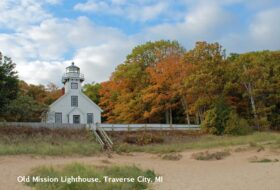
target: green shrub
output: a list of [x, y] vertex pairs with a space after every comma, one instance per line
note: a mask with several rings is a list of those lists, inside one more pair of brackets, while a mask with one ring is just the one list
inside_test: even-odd
[[216, 134], [217, 132], [217, 128], [215, 126], [216, 119], [217, 117], [215, 109], [211, 109], [206, 112], [205, 118], [201, 125], [202, 130], [208, 133], [212, 134]]
[[258, 123], [259, 125], [261, 130], [265, 130], [270, 129], [268, 128], [272, 125], [271, 124], [267, 119], [267, 117], [261, 117], [258, 119]]
[[237, 135], [246, 135], [252, 132], [252, 130], [249, 126], [248, 122], [244, 119], [239, 117], [237, 113], [233, 111], [231, 111], [228, 119], [225, 125], [225, 129], [224, 133], [226, 134]]
[[219, 98], [212, 109], [208, 110], [206, 113], [205, 118], [201, 126], [203, 130], [207, 132], [208, 133], [218, 135], [228, 134], [235, 135], [244, 135], [248, 134], [252, 132], [252, 130], [249, 126], [248, 122], [244, 119], [238, 116], [238, 115], [235, 111], [231, 110], [229, 106], [228, 106], [223, 98]]
[[263, 163], [276, 162], [280, 162], [278, 161], [280, 160], [276, 159], [271, 160], [273, 159], [264, 158], [259, 160], [254, 160], [250, 162], [253, 163]]
[[156, 143], [162, 143], [164, 142], [164, 138], [160, 136], [158, 135], [160, 134], [156, 134], [141, 132], [138, 133], [140, 134], [135, 134], [129, 135], [124, 138], [124, 142], [127, 143], [131, 144], [144, 145]]
[[219, 98], [215, 104], [213, 108], [207, 111], [206, 114], [204, 121], [203, 121], [201, 126], [203, 130], [209, 133], [213, 134], [220, 135], [224, 134], [225, 127], [226, 125], [226, 121], [228, 120], [230, 113], [230, 109], [228, 105], [226, 103], [224, 99], [225, 98]]
[[229, 151], [221, 151], [210, 153], [207, 151], [205, 152], [201, 152], [195, 153], [192, 155], [192, 159], [193, 158], [197, 160], [220, 160], [230, 155]]
[[182, 157], [182, 155], [177, 153], [168, 153], [170, 154], [165, 154], [160, 157], [164, 160], [169, 160], [176, 161], [181, 159]]

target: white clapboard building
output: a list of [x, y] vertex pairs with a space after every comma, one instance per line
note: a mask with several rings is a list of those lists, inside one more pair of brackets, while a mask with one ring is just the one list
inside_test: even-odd
[[46, 120], [48, 124], [49, 123], [66, 123], [77, 124], [81, 123], [82, 124], [101, 123], [101, 115], [102, 109], [84, 94], [81, 89], [81, 85], [84, 80], [84, 75], [80, 73], [80, 68], [73, 64], [68, 66], [65, 73], [62, 78], [62, 82], [64, 85], [64, 93], [60, 98], [50, 105]]

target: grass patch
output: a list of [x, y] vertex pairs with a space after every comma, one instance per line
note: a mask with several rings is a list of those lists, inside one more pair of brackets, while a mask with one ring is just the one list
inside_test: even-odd
[[250, 162], [255, 163], [266, 163], [273, 162], [277, 162], [280, 160], [276, 159], [272, 159], [264, 158], [263, 159], [257, 160], [253, 160]]
[[270, 144], [270, 147], [273, 149], [279, 150], [280, 148], [280, 139], [277, 139], [275, 143]]
[[265, 150], [265, 148], [261, 145], [255, 142], [250, 142], [249, 145], [250, 147], [258, 149], [257, 150], [257, 152], [260, 152]]
[[139, 134], [131, 135], [126, 136], [123, 141], [126, 143], [130, 144], [145, 145], [149, 144], [162, 143], [164, 142], [164, 138], [158, 135], [159, 134], [155, 135], [151, 133], [139, 132]]
[[221, 147], [226, 147], [238, 145], [243, 145], [248, 144], [251, 142], [256, 143], [270, 141], [274, 143], [280, 142], [280, 134], [271, 132], [256, 132], [250, 135], [242, 136], [222, 136], [206, 135], [198, 138], [194, 141], [186, 142], [182, 141], [173, 143], [163, 144], [157, 144], [141, 146], [128, 144], [126, 143], [122, 143], [115, 145], [114, 150], [119, 153], [122, 152], [138, 152], [161, 153], [165, 153], [180, 152], [184, 150], [193, 149], [205, 149]]
[[53, 156], [61, 156], [82, 155], [87, 156], [96, 154], [100, 152], [101, 150], [99, 145], [93, 142], [84, 142], [68, 141], [67, 139], [61, 140], [61, 144], [59, 145], [55, 145], [45, 141], [43, 138], [42, 142], [36, 143], [32, 143], [24, 142], [20, 144], [0, 144], [0, 155], [12, 155], [27, 154], [32, 155]]
[[169, 160], [176, 161], [181, 159], [182, 157], [182, 155], [177, 153], [171, 153], [162, 155], [161, 154], [161, 158], [164, 160]]
[[[122, 166], [100, 167], [95, 167], [90, 165], [86, 165], [75, 163], [66, 166], [59, 170], [52, 167], [40, 167], [33, 170], [30, 175], [32, 180], [32, 176], [40, 176], [44, 178], [50, 177], [60, 179], [57, 183], [48, 182], [44, 183], [36, 182], [32, 181], [26, 184], [29, 186], [33, 187], [37, 190], [75, 190], [73, 189], [86, 190], [131, 190], [129, 189], [138, 190], [147, 189], [149, 183], [140, 182], [136, 181], [138, 176], [144, 176], [154, 181], [155, 174], [152, 170], [148, 170], [144, 171], [134, 166]], [[69, 177], [73, 176], [74, 178], [78, 177], [86, 179], [93, 178], [98, 178], [100, 182], [78, 182], [66, 183], [61, 181], [61, 177], [65, 176]], [[103, 176], [107, 176], [113, 178], [132, 178], [136, 180], [133, 182], [115, 182], [117, 183], [106, 182], [106, 184]]]
[[244, 152], [250, 150], [250, 147], [236, 147], [238, 148], [234, 149], [234, 152]]
[[102, 163], [106, 164], [110, 164], [112, 163], [108, 160], [101, 160]]
[[203, 152], [200, 152], [192, 154], [192, 158], [196, 159], [197, 160], [220, 160], [230, 155], [229, 151], [221, 151], [210, 153], [207, 151]]
[[12, 155], [27, 154], [32, 155], [55, 156], [85, 155], [86, 156], [97, 154], [101, 151], [100, 145], [97, 144], [92, 133], [84, 129], [51, 129], [41, 128], [37, 129], [25, 127], [20, 128], [14, 127], [0, 127], [0, 155]]
[[[206, 149], [220, 147], [224, 147], [249, 144], [251, 142], [251, 146], [259, 146], [259, 151], [264, 150], [257, 144], [259, 143], [268, 141], [272, 142], [271, 147], [278, 150], [280, 147], [280, 133], [264, 132], [258, 132], [245, 136], [224, 136], [204, 135], [198, 131], [148, 131], [140, 132], [134, 131], [127, 134], [124, 132], [111, 132], [108, 134], [112, 137], [114, 144], [113, 150], [118, 153], [143, 152], [166, 154], [168, 153], [179, 152], [190, 149]], [[100, 145], [96, 143], [94, 136], [90, 131], [83, 129], [50, 129], [46, 128], [14, 127], [0, 127], [0, 155], [12, 155], [25, 154], [51, 156], [60, 156], [83, 155], [87, 156], [97, 154], [101, 151]], [[126, 141], [137, 144], [122, 143]]]

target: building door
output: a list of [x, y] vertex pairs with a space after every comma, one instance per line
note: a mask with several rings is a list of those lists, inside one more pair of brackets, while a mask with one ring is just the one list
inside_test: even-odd
[[73, 123], [75, 124], [79, 124], [80, 122], [80, 115], [73, 115]]
[[62, 123], [62, 113], [60, 112], [55, 112], [55, 123]]

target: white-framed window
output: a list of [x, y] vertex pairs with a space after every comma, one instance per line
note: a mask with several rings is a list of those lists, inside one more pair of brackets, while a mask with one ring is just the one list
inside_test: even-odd
[[87, 124], [91, 124], [94, 123], [93, 113], [87, 113]]
[[72, 82], [71, 85], [71, 89], [78, 89], [78, 83], [74, 82]]
[[71, 107], [78, 107], [78, 96], [71, 96]]
[[62, 123], [62, 113], [60, 112], [55, 112], [55, 123]]

